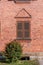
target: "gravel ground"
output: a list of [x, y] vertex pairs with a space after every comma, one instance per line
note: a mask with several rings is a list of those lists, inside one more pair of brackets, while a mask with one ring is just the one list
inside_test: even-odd
[[40, 59], [39, 61], [40, 65], [43, 65], [43, 59]]

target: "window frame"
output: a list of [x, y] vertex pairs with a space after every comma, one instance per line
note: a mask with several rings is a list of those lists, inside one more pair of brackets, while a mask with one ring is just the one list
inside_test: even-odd
[[[16, 36], [16, 39], [19, 40], [27, 40], [31, 39], [30, 34], [30, 21], [21, 21], [17, 21], [17, 24], [20, 22], [22, 23], [23, 27], [22, 31], [23, 29], [23, 38], [20, 38]], [[26, 31], [26, 29], [24, 29], [24, 23], [26, 23], [24, 22], [29, 23], [29, 37], [25, 38], [24, 33], [25, 33], [24, 30]], [[17, 29], [16, 34], [17, 35], [18, 30], [16, 25], [16, 31]], [[27, 30], [28, 32], [28, 29]]]

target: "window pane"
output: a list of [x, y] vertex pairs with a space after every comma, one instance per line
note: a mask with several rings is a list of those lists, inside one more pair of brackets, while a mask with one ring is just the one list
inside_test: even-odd
[[24, 23], [24, 29], [29, 29], [29, 23]]
[[25, 38], [29, 37], [29, 31], [25, 31], [24, 34], [24, 36]]
[[18, 31], [17, 33], [17, 37], [23, 37], [22, 31]]
[[18, 23], [17, 25], [17, 29], [22, 29], [22, 23]]

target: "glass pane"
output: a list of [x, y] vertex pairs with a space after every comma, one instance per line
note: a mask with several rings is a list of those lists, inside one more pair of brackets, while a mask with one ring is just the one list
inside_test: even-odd
[[22, 31], [18, 31], [17, 33], [17, 37], [23, 37], [23, 35]]
[[29, 23], [24, 23], [24, 29], [29, 29]]
[[22, 29], [22, 23], [17, 23], [17, 29]]
[[29, 37], [29, 31], [25, 31], [24, 34], [24, 36], [25, 38]]

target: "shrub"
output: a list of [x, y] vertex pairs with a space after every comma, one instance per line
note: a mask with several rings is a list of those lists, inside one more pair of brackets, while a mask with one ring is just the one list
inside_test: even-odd
[[8, 44], [7, 43], [5, 50], [5, 55], [7, 59], [11, 62], [16, 61], [19, 59], [20, 59], [22, 53], [22, 49], [21, 45], [17, 42], [12, 42]]

